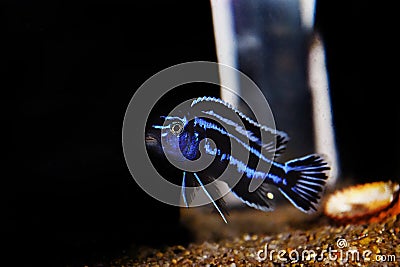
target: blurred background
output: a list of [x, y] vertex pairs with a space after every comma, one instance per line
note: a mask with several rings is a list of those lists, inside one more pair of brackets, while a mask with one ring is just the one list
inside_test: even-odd
[[[122, 120], [127, 106], [136, 89], [150, 76], [163, 69], [182, 62], [200, 60], [217, 61], [211, 9], [209, 1], [171, 1], [123, 3], [113, 2], [100, 3], [56, 1], [40, 2], [24, 1], [1, 4], [2, 38], [4, 45], [2, 59], [3, 92], [12, 94], [11, 104], [5, 96], [2, 101], [7, 103], [5, 115], [8, 126], [2, 127], [10, 136], [11, 153], [6, 155], [11, 164], [4, 164], [11, 170], [3, 174], [1, 209], [1, 229], [4, 243], [17, 255], [21, 266], [31, 266], [34, 259], [44, 263], [96, 262], [115, 256], [132, 245], [156, 245], [191, 241], [190, 233], [179, 224], [179, 208], [163, 205], [140, 190], [131, 177], [123, 157], [121, 141]], [[357, 1], [340, 2], [317, 1], [316, 26], [325, 44], [336, 143], [340, 165], [339, 183], [349, 179], [357, 183], [379, 180], [400, 180], [399, 136], [398, 81], [393, 73], [397, 68], [396, 26], [392, 7]], [[200, 92], [185, 90], [169, 98], [168, 102], [205, 95], [220, 95], [210, 88]]]

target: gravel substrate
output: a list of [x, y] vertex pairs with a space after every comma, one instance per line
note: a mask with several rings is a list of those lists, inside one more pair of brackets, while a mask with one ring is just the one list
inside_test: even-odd
[[247, 213], [240, 211], [233, 214], [229, 217], [232, 222], [227, 225], [220, 222], [220, 218], [214, 214], [208, 215], [187, 212], [183, 214], [183, 222], [193, 227], [193, 231], [197, 232], [196, 241], [186, 246], [176, 245], [160, 249], [148, 248], [139, 248], [133, 255], [127, 256], [114, 260], [110, 266], [255, 266], [399, 266], [400, 258], [400, 216], [387, 218], [384, 222], [359, 225], [354, 224], [342, 225], [336, 225], [321, 214], [310, 218], [290, 210], [283, 209], [281, 213], [265, 215], [252, 211]]

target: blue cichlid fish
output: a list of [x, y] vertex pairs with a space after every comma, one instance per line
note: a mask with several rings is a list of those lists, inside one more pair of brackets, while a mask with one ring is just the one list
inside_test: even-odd
[[[164, 121], [163, 125], [153, 125], [152, 129], [157, 131], [157, 138], [146, 138], [146, 146], [157, 153], [167, 153], [172, 155], [180, 153], [184, 156], [184, 160], [193, 161], [197, 159], [204, 153], [215, 157], [212, 163], [205, 169], [198, 172], [183, 171], [182, 178], [182, 195], [184, 202], [188, 207], [188, 201], [194, 196], [186, 196], [185, 189], [189, 186], [200, 186], [211, 201], [226, 223], [226, 207], [217, 187], [207, 190], [203, 186], [219, 178], [226, 168], [231, 166], [241, 177], [237, 183], [231, 185], [226, 181], [236, 197], [251, 207], [265, 211], [271, 211], [274, 206], [274, 195], [270, 192], [271, 186], [276, 187], [295, 207], [304, 212], [308, 213], [316, 211], [319, 200], [324, 189], [329, 169], [328, 163], [321, 155], [313, 154], [291, 160], [281, 164], [275, 160], [283, 151], [289, 139], [286, 133], [269, 128], [254, 121], [227, 103], [217, 98], [211, 97], [201, 97], [191, 102], [191, 107], [203, 103], [208, 103], [212, 105], [229, 109], [239, 117], [244, 128], [236, 121], [223, 115], [219, 112], [220, 108], [202, 110], [203, 114], [208, 116], [195, 116], [192, 120], [187, 120], [185, 114], [181, 116], [170, 116], [162, 117]], [[249, 191], [251, 179], [262, 179], [261, 185], [253, 191]], [[240, 148], [243, 153], [231, 154], [231, 140]], [[265, 172], [256, 168], [259, 162], [269, 164], [270, 168]], [[266, 134], [273, 142], [261, 142], [261, 134]], [[161, 139], [172, 146], [161, 148]], [[247, 154], [248, 160], [241, 156]], [[213, 140], [212, 144], [209, 139]]]

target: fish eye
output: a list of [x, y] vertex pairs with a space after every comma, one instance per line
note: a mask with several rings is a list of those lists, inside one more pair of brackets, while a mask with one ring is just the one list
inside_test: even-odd
[[178, 134], [182, 133], [183, 129], [184, 129], [183, 124], [182, 122], [172, 122], [170, 127], [170, 131], [175, 135], [180, 135]]

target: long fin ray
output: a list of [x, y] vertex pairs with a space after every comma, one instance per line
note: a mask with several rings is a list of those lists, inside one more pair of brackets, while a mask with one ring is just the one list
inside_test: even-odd
[[209, 193], [205, 188], [201, 180], [197, 174], [198, 173], [193, 173], [194, 175], [204, 192], [211, 201], [216, 209], [218, 211], [225, 223], [227, 223], [227, 221], [223, 213], [216, 203], [215, 202]]
[[315, 193], [308, 191], [310, 190], [304, 189], [303, 191], [302, 187], [298, 187], [297, 190], [298, 191], [306, 195], [310, 198], [314, 198], [318, 196], [318, 192], [313, 192]]
[[187, 173], [185, 172], [183, 172], [182, 185], [181, 193], [182, 195], [183, 201], [186, 207], [190, 207], [191, 204], [196, 194], [200, 189], [198, 188], [199, 184], [193, 179], [192, 178], [188, 179], [187, 177]]
[[181, 191], [183, 199], [184, 202], [187, 208], [189, 207], [186, 197], [186, 172], [183, 172], [182, 187]]

